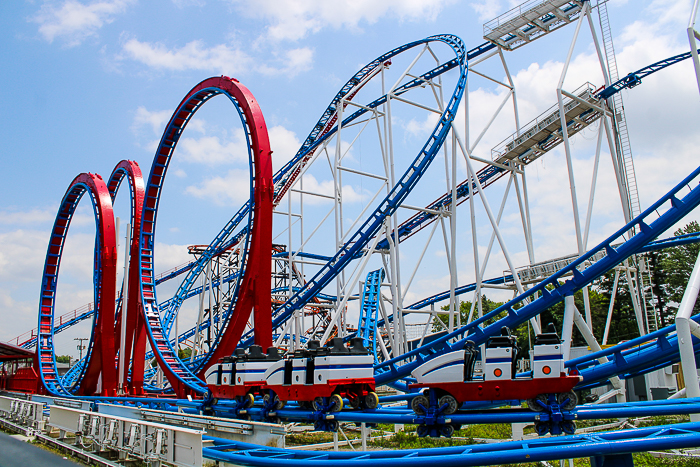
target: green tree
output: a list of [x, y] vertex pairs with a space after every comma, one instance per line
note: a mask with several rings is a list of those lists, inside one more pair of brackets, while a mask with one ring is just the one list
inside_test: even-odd
[[71, 359], [71, 356], [69, 355], [59, 355], [61, 356], [56, 356], [56, 362], [59, 363], [70, 363]]
[[192, 348], [187, 347], [185, 348], [178, 349], [178, 357], [182, 360], [186, 360], [190, 358], [192, 354]]
[[[460, 321], [459, 321], [463, 327], [467, 323], [472, 305], [472, 301], [460, 301], [459, 309]], [[482, 311], [484, 315], [497, 308], [503, 304], [503, 302], [495, 302], [482, 295]], [[445, 314], [436, 315], [436, 319], [443, 323], [444, 327], [436, 321], [433, 322], [432, 328], [433, 332], [443, 331], [448, 328], [449, 316]], [[474, 320], [478, 315], [478, 308], [475, 306], [473, 317]], [[449, 305], [445, 305], [441, 309], [445, 311], [449, 310]], [[455, 316], [454, 326], [457, 327], [457, 320]], [[495, 320], [491, 319], [486, 322], [489, 324]]]
[[[671, 248], [658, 252], [656, 269], [652, 275], [652, 281], [658, 292], [657, 298], [663, 305], [660, 314], [664, 323], [671, 324], [680, 304], [687, 285], [695, 262], [700, 251], [700, 244], [692, 243]], [[684, 227], [675, 232], [675, 237], [700, 232], [700, 226], [697, 221], [692, 221]], [[700, 313], [700, 301], [695, 302], [694, 314]]]

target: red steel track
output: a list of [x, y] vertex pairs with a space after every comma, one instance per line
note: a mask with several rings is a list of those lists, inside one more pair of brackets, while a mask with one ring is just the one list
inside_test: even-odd
[[273, 189], [271, 152], [267, 129], [260, 107], [250, 91], [235, 79], [222, 76], [208, 79], [201, 82], [186, 95], [169, 121], [156, 153], [146, 187], [142, 225], [140, 260], [140, 276], [143, 312], [151, 346], [162, 370], [178, 396], [183, 397], [195, 388], [204, 390], [202, 383], [177, 357], [162, 326], [156, 300], [153, 255], [153, 251], [157, 210], [168, 166], [180, 136], [193, 114], [210, 98], [219, 94], [225, 94], [237, 105], [249, 136], [253, 169], [252, 180], [254, 184], [253, 205], [253, 220], [250, 233], [249, 257], [234, 309], [219, 340], [219, 344], [208, 360], [202, 371], [221, 357], [232, 353], [239, 341], [251, 314], [255, 317], [255, 342], [265, 348], [272, 345], [271, 312], [271, 287], [272, 203]]

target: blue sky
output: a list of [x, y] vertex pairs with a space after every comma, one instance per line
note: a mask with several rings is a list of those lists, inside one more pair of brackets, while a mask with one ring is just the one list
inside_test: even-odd
[[[0, 69], [3, 109], [0, 113], [0, 153], [4, 170], [0, 171], [0, 317], [0, 340], [6, 340], [35, 326], [41, 273], [48, 236], [60, 200], [71, 180], [82, 171], [108, 175], [120, 159], [135, 159], [147, 175], [155, 146], [172, 111], [189, 89], [203, 79], [223, 74], [240, 79], [258, 99], [269, 128], [276, 167], [291, 157], [342, 84], [364, 64], [396, 46], [434, 34], [451, 33], [461, 37], [469, 49], [483, 43], [482, 24], [519, 3], [509, 1], [391, 0], [250, 0], [164, 0], [38, 1], [0, 2], [0, 40], [4, 66]], [[189, 259], [184, 246], [208, 241], [242, 203], [242, 190], [227, 188], [248, 178], [239, 156], [241, 148], [240, 122], [225, 101], [211, 101], [188, 129], [171, 167], [159, 217], [157, 266], [164, 271]], [[646, 79], [644, 85], [623, 94], [643, 207], [648, 205], [696, 166], [698, 91], [689, 62]], [[616, 1], [607, 2], [621, 75], [689, 48], [684, 32], [690, 12], [690, 0]], [[560, 147], [528, 169], [539, 260], [575, 252], [563, 151]], [[515, 80], [522, 123], [531, 119], [556, 102], [555, 89], [574, 29], [572, 25], [505, 56]], [[59, 314], [91, 301], [91, 261], [94, 224], [86, 205], [74, 222], [62, 267]], [[621, 225], [610, 171], [603, 169], [591, 242], [602, 239]], [[583, 30], [566, 84], [571, 91], [588, 79], [598, 87], [602, 82], [588, 32]], [[581, 210], [585, 213], [595, 133], [582, 133], [574, 141]], [[470, 83], [471, 120], [485, 121], [504, 94], [496, 86], [476, 79]], [[420, 273], [414, 291], [416, 299], [447, 287], [444, 262]], [[476, 154], [484, 154], [513, 131], [512, 116], [497, 119], [496, 129], [487, 133]], [[405, 146], [418, 148], [425, 121], [418, 119], [407, 122]], [[474, 272], [468, 247], [460, 255], [460, 283], [468, 283]], [[517, 210], [506, 211], [504, 233], [518, 237]], [[528, 262], [522, 243], [514, 240], [513, 254], [519, 266]], [[78, 327], [61, 338], [66, 352], [71, 351], [72, 339], [86, 330]], [[114, 205], [118, 216], [126, 219], [128, 198], [124, 193]], [[503, 70], [486, 63], [484, 68], [503, 80]], [[503, 271], [505, 262], [494, 257], [493, 274]], [[467, 224], [463, 225], [464, 245], [470, 245]], [[493, 186], [494, 205], [503, 186]], [[488, 236], [483, 234], [479, 246], [485, 248]], [[354, 187], [361, 199], [365, 187]]]

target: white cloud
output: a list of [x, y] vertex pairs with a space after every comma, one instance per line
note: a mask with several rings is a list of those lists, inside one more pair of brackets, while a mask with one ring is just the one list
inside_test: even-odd
[[143, 126], [150, 126], [154, 134], [162, 134], [165, 128], [166, 123], [168, 122], [173, 112], [171, 110], [153, 111], [148, 111], [144, 106], [139, 106], [136, 111], [132, 125], [132, 130], [135, 132], [139, 131]]
[[197, 198], [210, 200], [215, 204], [221, 206], [239, 206], [244, 202], [249, 199], [250, 187], [250, 175], [248, 170], [236, 169], [230, 169], [225, 176], [214, 176], [206, 179], [198, 185], [189, 186], [185, 189], [185, 193], [195, 196]]
[[220, 44], [208, 47], [200, 40], [191, 41], [180, 48], [175, 47], [169, 48], [161, 43], [142, 42], [133, 38], [124, 42], [121, 53], [117, 57], [117, 61], [122, 61], [126, 59], [134, 60], [154, 69], [175, 71], [190, 70], [200, 70], [232, 76], [242, 75], [251, 70], [267, 75], [283, 75], [291, 77], [311, 69], [313, 65], [314, 50], [307, 47], [297, 48], [278, 53], [274, 53], [264, 59], [252, 57], [247, 53], [235, 47], [225, 44]]
[[207, 164], [208, 165], [217, 165], [235, 162], [244, 162], [248, 160], [248, 151], [244, 134], [243, 129], [238, 129], [234, 132], [232, 141], [222, 141], [218, 136], [204, 136], [198, 139], [190, 138], [185, 138], [181, 139], [178, 146], [181, 151], [182, 159], [190, 162]]
[[261, 73], [269, 75], [275, 75], [282, 74], [290, 76], [295, 76], [300, 73], [312, 69], [313, 61], [314, 50], [307, 47], [302, 48], [298, 48], [286, 51], [281, 59], [275, 60], [281, 65], [277, 66], [262, 64], [257, 68]]
[[43, 264], [45, 257], [49, 236], [47, 232], [36, 231], [32, 230], [19, 229], [14, 231], [0, 234], [0, 279], [7, 281], [37, 281], [41, 274]]
[[508, 0], [504, 6], [499, 0], [480, 0], [476, 2], [470, 3], [470, 7], [478, 14], [478, 19], [481, 21], [489, 21], [517, 6], [523, 3], [522, 0]]
[[43, 210], [35, 208], [27, 212], [16, 212], [0, 211], [0, 225], [17, 225], [38, 224], [52, 222], [55, 218], [55, 210]]
[[243, 51], [225, 44], [216, 45], [208, 48], [200, 39], [189, 42], [182, 47], [170, 49], [161, 43], [142, 42], [132, 38], [123, 43], [122, 54], [118, 59], [128, 58], [144, 64], [155, 69], [176, 71], [189, 70], [199, 70], [223, 74], [231, 76], [240, 74], [249, 68], [252, 64], [252, 58]]
[[429, 134], [435, 127], [438, 121], [439, 117], [437, 114], [431, 112], [426, 114], [425, 118], [422, 122], [414, 118], [413, 118], [404, 126], [408, 134], [414, 137], [424, 137]]
[[203, 0], [172, 0], [172, 1], [174, 5], [181, 9], [188, 7], [202, 7], [206, 5], [206, 2]]
[[[160, 274], [161, 272], [170, 270], [175, 267], [182, 265], [192, 260], [192, 256], [188, 252], [187, 245], [169, 244], [156, 242], [154, 253], [154, 264], [156, 268], [156, 274]], [[161, 297], [162, 300], [167, 297]]]
[[294, 132], [289, 130], [282, 126], [278, 125], [268, 129], [268, 134], [272, 151], [273, 171], [275, 172], [279, 169], [295, 155], [301, 145], [299, 140]]
[[470, 3], [470, 7], [476, 12], [480, 21], [487, 21], [495, 18], [498, 14], [502, 12], [502, 7], [500, 1], [495, 0], [482, 0], [478, 2]]
[[283, 2], [272, 0], [229, 0], [247, 16], [263, 18], [269, 22], [265, 36], [273, 41], [298, 40], [311, 33], [316, 33], [328, 26], [337, 29], [344, 27], [353, 30], [358, 30], [361, 23], [373, 24], [383, 17], [393, 17], [402, 21], [421, 20], [434, 21], [442, 9], [454, 0], [338, 0], [330, 2], [325, 0], [290, 0]]
[[73, 0], [67, 0], [58, 6], [54, 3], [45, 3], [36, 15], [29, 20], [39, 24], [39, 32], [50, 44], [57, 38], [63, 38], [69, 47], [78, 45], [87, 38], [94, 35], [105, 24], [111, 23], [117, 15], [123, 13], [134, 0], [123, 0], [101, 1], [86, 4]]

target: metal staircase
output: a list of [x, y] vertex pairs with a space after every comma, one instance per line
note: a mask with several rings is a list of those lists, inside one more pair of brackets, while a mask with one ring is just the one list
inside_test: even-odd
[[[608, 99], [608, 105], [613, 112], [614, 118], [612, 119], [615, 138], [615, 146], [617, 163], [621, 173], [623, 182], [626, 186], [627, 201], [630, 219], [636, 217], [641, 211], [633, 159], [627, 126], [622, 95], [618, 92]], [[645, 285], [644, 274], [649, 272], [646, 257], [640, 256], [632, 259], [632, 263], [638, 268], [637, 288], [645, 320], [645, 328], [647, 332], [652, 332], [658, 329], [656, 314], [654, 307], [650, 305], [651, 297], [651, 288]], [[618, 82], [619, 78], [607, 7], [607, 2], [599, 2], [597, 7], [609, 75], [610, 83]]]
[[[625, 176], [624, 180], [627, 186], [628, 198], [630, 213], [630, 218], [634, 218], [641, 212], [633, 160], [621, 93], [616, 93], [607, 101], [614, 114], [613, 125], [615, 129], [615, 140], [618, 163]], [[597, 5], [605, 53], [611, 84], [619, 79], [612, 36], [609, 22], [606, 2], [601, 2]]]

